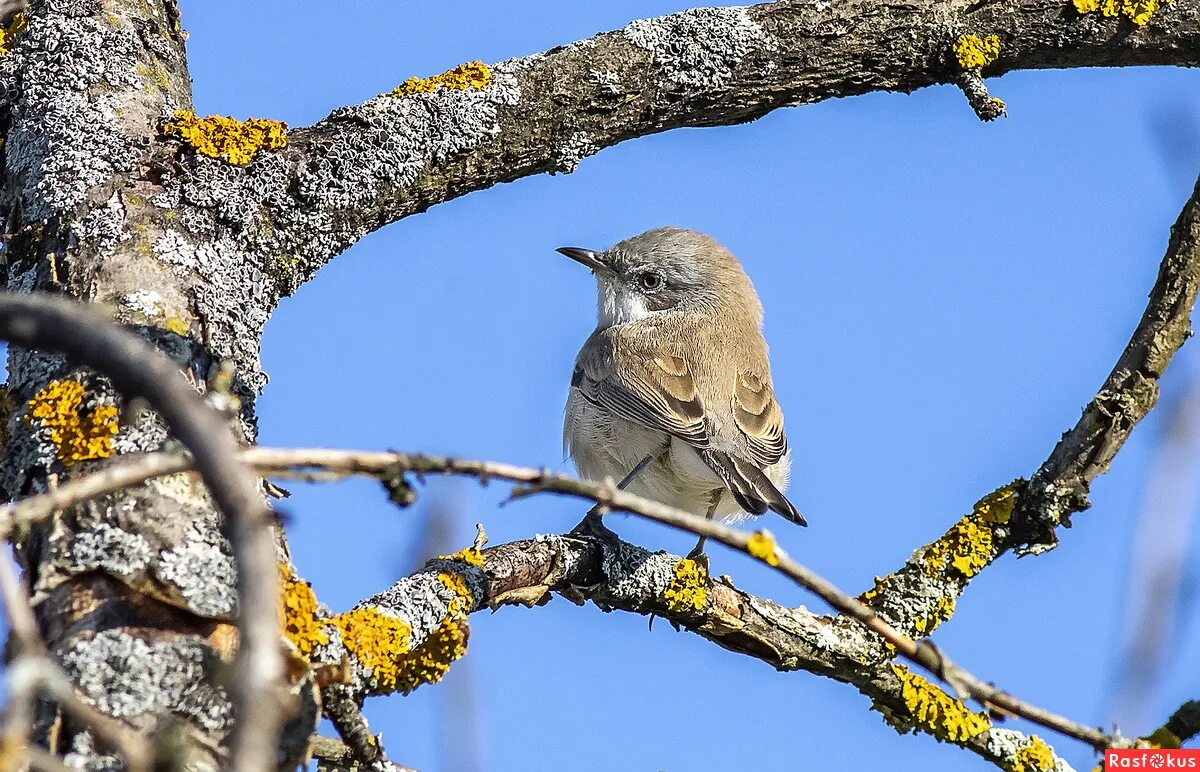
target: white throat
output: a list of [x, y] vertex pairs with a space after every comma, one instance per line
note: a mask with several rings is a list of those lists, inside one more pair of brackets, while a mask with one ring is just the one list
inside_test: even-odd
[[617, 281], [598, 279], [598, 328], [602, 328], [639, 321], [660, 312], [647, 308], [644, 296], [631, 290], [626, 286]]

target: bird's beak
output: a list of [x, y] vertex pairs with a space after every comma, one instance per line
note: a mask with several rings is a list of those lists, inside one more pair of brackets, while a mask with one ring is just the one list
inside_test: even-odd
[[599, 258], [597, 253], [588, 249], [576, 247], [559, 247], [556, 251], [582, 264], [597, 273], [608, 273], [612, 270]]

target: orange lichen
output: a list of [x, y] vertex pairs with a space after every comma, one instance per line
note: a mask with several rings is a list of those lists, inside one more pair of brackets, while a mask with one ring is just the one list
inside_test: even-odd
[[199, 154], [225, 160], [231, 164], [242, 165], [249, 163], [258, 151], [283, 148], [287, 143], [287, 126], [282, 122], [268, 119], [254, 118], [243, 121], [223, 116], [211, 116], [200, 118], [190, 111], [177, 111], [173, 119], [163, 124], [162, 130], [165, 135], [178, 137]]
[[439, 572], [437, 580], [453, 594], [441, 623], [417, 646], [411, 647], [411, 627], [403, 620], [370, 605], [364, 606], [334, 617], [330, 620], [340, 631], [347, 649], [370, 673], [372, 694], [384, 694], [398, 692], [407, 694], [423, 684], [439, 682], [453, 663], [465, 654], [469, 631], [466, 617], [473, 604], [473, 595], [464, 577], [452, 572]]
[[460, 561], [476, 567], [482, 567], [484, 564], [484, 558], [481, 550], [474, 547], [469, 547], [449, 555], [438, 556], [437, 560], [447, 560]]
[[492, 77], [489, 67], [481, 61], [472, 61], [458, 66], [439, 75], [427, 78], [411, 77], [391, 92], [395, 97], [422, 93], [429, 93], [441, 88], [460, 90], [483, 89], [491, 83]]
[[939, 739], [960, 742], [971, 738], [989, 729], [992, 723], [986, 714], [971, 711], [961, 701], [951, 697], [919, 675], [911, 672], [905, 666], [893, 664], [891, 668], [901, 681], [901, 695], [908, 712], [900, 725], [920, 727]]
[[171, 316], [164, 321], [164, 326], [168, 331], [180, 336], [185, 336], [188, 332], [188, 325], [182, 318]]
[[884, 590], [885, 585], [890, 577], [882, 577], [875, 576], [872, 588], [864, 592], [858, 596], [858, 600], [869, 605], [875, 600], [881, 596]]
[[693, 613], [703, 611], [708, 601], [708, 573], [703, 565], [691, 559], [685, 558], [675, 563], [672, 579], [663, 594], [668, 610], [678, 613]]
[[333, 617], [330, 621], [340, 632], [347, 649], [370, 674], [374, 682], [373, 693], [382, 694], [396, 691], [404, 668], [410, 641], [411, 627], [403, 620], [385, 613], [373, 606], [363, 606]]
[[82, 461], [109, 457], [113, 451], [112, 442], [118, 431], [117, 408], [111, 405], [100, 405], [88, 410], [83, 409], [84, 387], [79, 382], [70, 380], [57, 380], [51, 382], [28, 402], [27, 421], [37, 422], [49, 431], [50, 440], [55, 447], [58, 459], [66, 466]]
[[296, 577], [286, 565], [281, 563], [279, 567], [281, 590], [279, 609], [280, 620], [284, 635], [304, 657], [308, 657], [318, 646], [328, 644], [330, 640], [323, 621], [318, 618], [319, 606], [317, 599], [309, 583]]

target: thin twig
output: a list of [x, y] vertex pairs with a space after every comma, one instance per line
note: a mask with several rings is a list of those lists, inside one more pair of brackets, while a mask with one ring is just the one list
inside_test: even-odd
[[961, 72], [957, 78], [956, 83], [966, 96], [968, 103], [981, 121], [990, 122], [1002, 117], [1007, 117], [1006, 106], [1005, 102], [990, 95], [979, 69], [972, 69]]
[[231, 687], [236, 720], [230, 742], [232, 767], [250, 772], [273, 769], [282, 710], [278, 689], [284, 671], [277, 630], [277, 570], [269, 514], [248, 470], [237, 461], [237, 444], [220, 414], [205, 402], [180, 373], [178, 365], [141, 338], [115, 324], [84, 304], [45, 294], [24, 295], [0, 293], [0, 338], [27, 348], [59, 351], [107, 376], [126, 397], [143, 396], [162, 417], [176, 438], [193, 453], [195, 466], [230, 526], [232, 548], [237, 564], [240, 604], [240, 639]]
[[[494, 462], [391, 452], [352, 451], [325, 449], [282, 449], [255, 447], [241, 450], [239, 459], [267, 477], [281, 471], [319, 470], [332, 474], [384, 478], [403, 473], [469, 476], [483, 480], [500, 479], [528, 486], [516, 495], [550, 492], [592, 501], [606, 509], [640, 516], [686, 532], [705, 537], [756, 557], [819, 597], [841, 613], [857, 620], [896, 648], [897, 652], [947, 682], [955, 691], [989, 706], [1027, 719], [1100, 749], [1120, 744], [1116, 738], [1020, 700], [979, 679], [957, 665], [930, 644], [919, 643], [899, 632], [876, 612], [784, 553], [771, 538], [765, 551], [761, 534], [750, 534], [649, 499], [625, 492], [606, 482], [593, 482], [532, 468]], [[108, 480], [134, 484], [159, 474], [187, 469], [187, 456], [175, 455], [172, 464], [152, 453], [134, 462], [126, 462], [132, 469], [118, 473], [109, 470]], [[65, 483], [56, 493], [56, 505], [78, 503], [77, 495], [101, 495], [100, 484], [84, 485], [82, 480]], [[13, 511], [26, 518], [49, 509], [43, 495], [15, 503]], [[757, 548], [751, 549], [752, 538]]]

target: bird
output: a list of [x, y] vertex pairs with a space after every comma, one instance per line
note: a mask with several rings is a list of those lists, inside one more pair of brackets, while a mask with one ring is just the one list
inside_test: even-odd
[[[790, 456], [783, 415], [773, 390], [767, 346], [762, 334], [762, 307], [752, 283], [736, 257], [709, 235], [683, 228], [661, 226], [625, 240], [603, 251], [564, 246], [556, 250], [592, 270], [597, 285], [597, 324], [576, 357], [564, 417], [564, 449], [584, 479], [618, 481], [631, 492], [707, 518], [732, 522], [772, 510], [798, 526], [808, 522], [784, 494], [790, 477]], [[703, 537], [690, 556], [703, 555]]]

